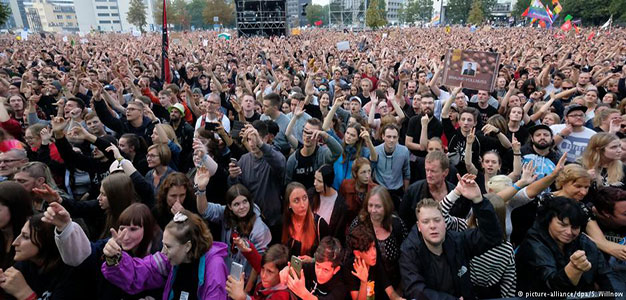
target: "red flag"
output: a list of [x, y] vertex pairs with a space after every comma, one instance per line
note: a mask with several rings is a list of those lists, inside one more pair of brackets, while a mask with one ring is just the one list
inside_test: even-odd
[[539, 26], [542, 28], [546, 28], [546, 23], [542, 20], [539, 21]]
[[580, 29], [574, 24], [572, 24], [575, 30], [576, 34], [579, 34], [580, 33]]
[[572, 26], [571, 21], [568, 20], [567, 22], [563, 23], [563, 25], [561, 27], [562, 30], [567, 32], [567, 31], [571, 30]]
[[319, 21], [315, 21], [314, 24], [316, 26], [321, 26], [323, 24], [322, 20], [317, 20]]
[[596, 32], [594, 31], [592, 31], [587, 38], [587, 41], [589, 41], [595, 36]]
[[529, 6], [522, 14], [522, 15], [520, 16], [525, 17], [528, 15], [529, 11], [529, 7], [530, 8]]
[[162, 35], [162, 50], [161, 79], [166, 83], [170, 83], [171, 79], [170, 68], [168, 54], [169, 45], [168, 34], [167, 23], [166, 4], [166, 0], [163, 0], [163, 20], [162, 25], [163, 23], [162, 30], [163, 34]]

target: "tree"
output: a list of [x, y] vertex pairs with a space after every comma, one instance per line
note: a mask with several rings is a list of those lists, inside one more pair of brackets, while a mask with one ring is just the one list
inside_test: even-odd
[[[154, 23], [158, 25], [162, 25], [163, 24], [162, 19], [163, 21], [163, 0], [154, 0], [153, 5], [153, 11]], [[168, 23], [171, 23], [171, 9], [172, 5], [171, 0], [166, 0], [166, 3], [168, 11], [167, 10], [168, 16]]]
[[10, 8], [8, 3], [2, 3], [4, 2], [0, 3], [0, 27], [4, 26], [7, 22], [8, 21], [10, 16], [11, 16], [11, 8]]
[[381, 27], [387, 24], [386, 15], [384, 11], [380, 9], [380, 5], [378, 4], [378, 0], [372, 0], [369, 5], [366, 11], [366, 25], [374, 29]]
[[[469, 15], [469, 13], [472, 7], [473, 0], [450, 0], [448, 3], [446, 12], [445, 14], [446, 22], [451, 23], [459, 23], [463, 24], [467, 22]], [[495, 4], [497, 0], [482, 0], [482, 10], [484, 17], [488, 17], [491, 13], [492, 8]], [[527, 2], [524, 0], [518, 0], [518, 2]]]
[[572, 15], [576, 19], [580, 18], [583, 25], [600, 25], [607, 21], [612, 14], [615, 21], [616, 20], [620, 19], [626, 20], [626, 0], [614, 0], [610, 1], [604, 0], [562, 0], [561, 3], [563, 10], [560, 14], [561, 16]]
[[219, 22], [225, 26], [233, 26], [235, 23], [235, 9], [233, 3], [227, 3], [223, 0], [208, 0], [205, 9], [204, 7], [203, 15], [205, 22], [209, 24], [213, 24], [213, 19], [216, 15], [219, 19]]
[[174, 0], [170, 10], [168, 10], [168, 20], [171, 19], [171, 23], [175, 25], [177, 28], [182, 30], [190, 28], [190, 17], [187, 13], [187, 2], [184, 0]]
[[475, 25], [479, 25], [483, 23], [484, 21], [484, 15], [482, 9], [482, 5], [481, 0], [474, 0], [470, 11], [469, 13], [468, 22]]
[[207, 0], [192, 0], [187, 6], [187, 12], [190, 18], [190, 24], [197, 29], [202, 28], [207, 28], [209, 24], [205, 20], [203, 16], [203, 12], [207, 4]]
[[525, 10], [529, 7], [530, 3], [526, 1], [517, 1], [515, 4], [511, 13], [511, 15], [517, 19], [524, 18], [521, 16]]
[[433, 11], [433, 0], [410, 0], [406, 5], [402, 11], [404, 22], [411, 23], [418, 21], [427, 22], [431, 20]]
[[329, 6], [327, 5], [322, 6], [317, 4], [311, 4], [313, 5], [308, 5], [306, 8], [306, 16], [308, 23], [312, 25], [317, 21], [321, 20], [324, 24], [329, 24], [328, 15], [329, 17]]
[[147, 25], [146, 16], [146, 7], [143, 2], [144, 1], [138, 0], [131, 0], [129, 9], [127, 15], [127, 21], [131, 24], [139, 28], [142, 33], [144, 32], [143, 26]]

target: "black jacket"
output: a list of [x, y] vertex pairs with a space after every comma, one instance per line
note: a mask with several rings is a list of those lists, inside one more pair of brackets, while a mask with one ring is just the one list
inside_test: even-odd
[[[453, 282], [455, 295], [440, 292], [436, 289], [442, 285], [429, 272], [433, 267], [434, 263], [430, 258], [429, 250], [415, 225], [402, 245], [399, 263], [404, 291], [404, 297], [408, 299], [457, 299], [461, 296], [465, 299], [474, 299], [469, 269], [471, 258], [481, 254], [501, 243], [502, 239], [502, 232], [493, 207], [487, 199], [483, 198], [479, 204], [472, 204], [472, 209], [478, 219], [479, 227], [462, 232], [447, 231], [443, 245], [443, 252], [451, 269], [451, 274], [459, 278]], [[462, 198], [465, 202], [470, 200]]]
[[[596, 245], [585, 234], [581, 234], [571, 243], [565, 246], [562, 254], [555, 241], [550, 236], [547, 229], [543, 229], [536, 223], [528, 232], [526, 238], [519, 247], [516, 257], [518, 290], [523, 291], [565, 291], [569, 292], [576, 291], [615, 291], [621, 285]], [[577, 286], [573, 285], [565, 273], [565, 267], [570, 261], [570, 257], [576, 250], [583, 250], [592, 267], [589, 271], [584, 272]], [[597, 290], [595, 284], [599, 286]]]
[[125, 115], [120, 115], [120, 118], [116, 118], [109, 112], [107, 107], [104, 101], [94, 101], [95, 109], [98, 116], [104, 125], [112, 130], [116, 132], [116, 137], [118, 138], [125, 133], [133, 133], [141, 137], [146, 141], [151, 141], [150, 136], [154, 127], [154, 123], [151, 122], [150, 119], [144, 116], [142, 125], [139, 127], [133, 127], [129, 121], [127, 120]]
[[[409, 229], [413, 227], [416, 223], [416, 217], [415, 210], [418, 203], [425, 198], [433, 198], [430, 194], [426, 180], [424, 179], [415, 182], [409, 186], [405, 194], [398, 210], [399, 215]], [[451, 215], [462, 218], [466, 218], [469, 212], [471, 205], [471, 201], [461, 197], [450, 210]], [[456, 187], [451, 183], [447, 181], [446, 182], [448, 192], [453, 190]]]

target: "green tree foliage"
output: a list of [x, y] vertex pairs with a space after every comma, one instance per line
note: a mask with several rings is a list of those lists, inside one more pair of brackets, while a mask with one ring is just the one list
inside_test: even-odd
[[412, 23], [416, 21], [429, 22], [432, 17], [433, 9], [433, 0], [410, 0], [403, 9], [400, 14], [403, 22]]
[[234, 3], [226, 3], [225, 0], [208, 0], [203, 12], [204, 20], [209, 24], [213, 24], [213, 17], [217, 16], [219, 19], [219, 23], [226, 27], [234, 26], [235, 22], [235, 10]]
[[386, 16], [385, 11], [380, 9], [379, 0], [371, 0], [366, 11], [366, 25], [374, 29], [381, 27], [387, 24]]
[[8, 3], [0, 3], [0, 27], [5, 25], [8, 21], [10, 16], [11, 16], [11, 8], [10, 8]]
[[[162, 25], [163, 24], [162, 19], [163, 21], [163, 1], [161, 0], [154, 0], [153, 3], [153, 11], [154, 23], [158, 25]], [[171, 9], [172, 5], [171, 0], [166, 0], [167, 9], [168, 17], [168, 23], [171, 23]]]
[[306, 17], [309, 24], [312, 25], [317, 21], [321, 20], [325, 26], [326, 25], [329, 24], [329, 19], [328, 21], [329, 13], [329, 6], [327, 5], [322, 6], [317, 4], [307, 5], [306, 10], [307, 15]]
[[[469, 13], [472, 7], [473, 0], [450, 0], [448, 2], [447, 9], [445, 15], [445, 21], [448, 23], [463, 24], [467, 22], [469, 17]], [[482, 0], [482, 11], [485, 18], [491, 15], [491, 10], [493, 6], [496, 2], [496, 0]], [[518, 2], [524, 2], [527, 0], [518, 0]]]
[[176, 28], [180, 30], [185, 30], [190, 28], [190, 21], [191, 23], [190, 17], [187, 13], [187, 2], [184, 0], [174, 0], [172, 4], [171, 9], [168, 9], [168, 21], [175, 25], [175, 29]]
[[516, 2], [511, 13], [513, 17], [514, 17], [517, 19], [523, 18], [521, 15], [526, 9], [527, 8], [529, 7], [530, 3], [529, 1], [524, 1], [520, 0]]
[[614, 19], [620, 21], [626, 21], [626, 0], [562, 0], [561, 3], [563, 10], [560, 15], [562, 16], [571, 15], [576, 19], [581, 18], [583, 26], [596, 25], [600, 25], [606, 22], [612, 14]]
[[137, 27], [143, 33], [144, 31], [143, 26], [147, 25], [146, 16], [146, 7], [143, 2], [144, 1], [138, 0], [131, 0], [129, 10], [127, 14], [127, 21], [131, 24]]
[[482, 9], [482, 5], [481, 0], [474, 0], [470, 11], [469, 14], [468, 21], [470, 24], [479, 25], [483, 23], [484, 21], [484, 15]]
[[207, 0], [192, 0], [187, 6], [187, 12], [189, 16], [190, 20], [190, 25], [197, 29], [204, 28], [208, 28], [210, 24], [206, 22], [203, 16], [203, 12], [207, 4]]

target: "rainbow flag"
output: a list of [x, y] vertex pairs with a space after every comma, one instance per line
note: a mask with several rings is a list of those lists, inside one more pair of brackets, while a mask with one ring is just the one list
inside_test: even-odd
[[545, 6], [543, 4], [540, 0], [533, 0], [530, 5], [527, 17], [542, 20], [547, 23], [552, 24], [552, 18], [551, 13], [552, 12], [548, 13], [549, 9]]

